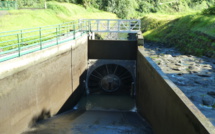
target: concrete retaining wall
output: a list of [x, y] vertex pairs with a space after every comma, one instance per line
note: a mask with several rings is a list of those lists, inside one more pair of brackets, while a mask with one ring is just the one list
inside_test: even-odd
[[[56, 114], [64, 105], [64, 104], [69, 98], [78, 88], [80, 84], [80, 76], [82, 76], [87, 66], [87, 41], [88, 43], [87, 34], [79, 39], [55, 46], [36, 52], [17, 58], [4, 62], [0, 63], [0, 134], [11, 134], [20, 133], [25, 130], [30, 126], [36, 121]], [[78, 96], [79, 94], [75, 95]]]
[[140, 46], [137, 55], [137, 105], [139, 113], [145, 117], [151, 124], [155, 134], [209, 134], [214, 134], [215, 130], [213, 126], [206, 118], [191, 102], [181, 91], [180, 89], [176, 87], [152, 60], [144, 53], [144, 48]]

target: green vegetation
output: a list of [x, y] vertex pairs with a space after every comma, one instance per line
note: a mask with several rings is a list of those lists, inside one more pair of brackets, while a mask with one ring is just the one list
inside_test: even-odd
[[[1, 31], [11, 30], [57, 24], [83, 18], [108, 18], [110, 19], [119, 17], [124, 19], [141, 18], [142, 20], [142, 30], [146, 40], [164, 43], [170, 46], [174, 46], [187, 54], [204, 55], [212, 57], [215, 57], [215, 4], [215, 0], [51, 0], [46, 0], [48, 1], [46, 5], [47, 9], [39, 10], [17, 10], [9, 11], [9, 15], [4, 16], [0, 16], [0, 27]], [[44, 8], [45, 4], [45, 0], [37, 0], [37, 3], [33, 0], [16, 0], [19, 4], [19, 8], [38, 8], [36, 7]], [[104, 11], [112, 12], [111, 14]]]
[[21, 29], [25, 28], [38, 27], [49, 25], [57, 24], [74, 20], [86, 18], [92, 18], [96, 19], [97, 18], [102, 19], [107, 18], [111, 19], [115, 19], [117, 18], [115, 14], [110, 13], [96, 9], [91, 7], [86, 9], [82, 6], [73, 4], [65, 3], [51, 2], [47, 2], [47, 8], [49, 9], [31, 10], [13, 10], [9, 11], [8, 15], [2, 16], [0, 16], [0, 31], [7, 31]]
[[207, 9], [204, 9], [202, 12], [203, 15], [215, 15], [215, 6], [213, 7], [211, 7]]
[[205, 55], [210, 57], [214, 57], [215, 55], [215, 46], [214, 42], [215, 36], [215, 16], [206, 16], [196, 13], [195, 14], [185, 15], [169, 15], [153, 14], [149, 14], [142, 18], [142, 30], [144, 33], [145, 39], [147, 40], [164, 43], [168, 45], [177, 47], [178, 49], [187, 54], [194, 54], [198, 56]]
[[[211, 57], [215, 57], [215, 42], [214, 44], [215, 36], [215, 24], [214, 26], [215, 18], [213, 15], [215, 14], [215, 1], [213, 0], [157, 0], [111, 0], [107, 1], [101, 0], [83, 0], [79, 1], [75, 1], [88, 7], [92, 6], [102, 10], [109, 11], [115, 13], [120, 18], [139, 18], [143, 15], [142, 22], [142, 30], [144, 33], [145, 39], [158, 42], [164, 43], [170, 46], [174, 46], [183, 52], [187, 54], [193, 54], [198, 56], [205, 55]], [[122, 8], [126, 6], [128, 8]]]
[[88, 8], [92, 7], [96, 8], [100, 10], [108, 11], [109, 12], [116, 13], [118, 17], [122, 18], [126, 18], [134, 16], [136, 8], [138, 7], [138, 4], [136, 0], [54, 0], [60, 2], [64, 1], [65, 2], [69, 2], [77, 4], [81, 4], [82, 5], [86, 8]]
[[35, 0], [37, 1], [33, 0], [16, 0], [18, 5], [19, 10], [20, 9], [27, 8], [45, 8], [45, 0]]
[[[7, 15], [0, 16], [0, 32], [6, 31], [14, 31], [12, 32], [1, 33], [0, 42], [1, 42], [0, 47], [0, 52], [16, 48], [20, 45], [20, 47], [30, 47], [35, 44], [36, 46], [40, 42], [55, 38], [55, 37], [67, 34], [69, 30], [70, 32], [75, 27], [68, 27], [68, 25], [72, 26], [72, 23], [67, 23], [74, 20], [86, 18], [103, 19], [115, 19], [118, 17], [114, 14], [99, 10], [91, 7], [86, 9], [82, 6], [73, 4], [65, 3], [51, 2], [47, 2], [47, 9], [33, 10], [9, 10]], [[31, 28], [34, 27], [33, 29], [26, 29], [27, 28]], [[22, 33], [19, 35], [15, 34], [17, 33]], [[27, 30], [20, 30], [18, 29], [25, 29]], [[59, 23], [61, 25], [55, 25]], [[49, 26], [54, 24], [55, 26]], [[44, 26], [48, 26], [50, 27], [42, 27]], [[18, 32], [13, 30], [19, 30]]]
[[215, 1], [213, 0], [54, 0], [56, 1], [63, 2], [61, 1], [74, 3], [78, 4], [82, 4], [85, 8], [92, 7], [94, 7], [98, 9], [111, 12], [116, 14], [119, 18], [124, 18], [122, 19], [129, 18], [136, 18], [142, 16], [147, 13], [168, 13], [183, 12], [201, 10], [205, 9], [214, 5]]
[[205, 55], [206, 56], [215, 58], [215, 7], [212, 5], [215, 5], [215, 1], [209, 0], [181, 0], [177, 8], [171, 8], [175, 6], [170, 7], [173, 3], [166, 5], [166, 9], [159, 9], [158, 13], [155, 14], [151, 13], [145, 15], [142, 19], [142, 31], [144, 36], [146, 40], [164, 43], [169, 46], [173, 46], [177, 48], [186, 54], [193, 54], [199, 56]]

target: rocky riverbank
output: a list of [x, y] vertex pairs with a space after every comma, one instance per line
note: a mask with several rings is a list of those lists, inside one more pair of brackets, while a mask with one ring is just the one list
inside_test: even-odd
[[181, 53], [174, 48], [169, 48], [162, 44], [145, 42], [144, 46], [147, 53], [169, 78], [169, 79], [173, 81], [186, 95], [202, 112], [213, 124], [215, 127], [215, 59], [210, 58], [206, 57], [198, 57], [190, 55], [185, 55]]

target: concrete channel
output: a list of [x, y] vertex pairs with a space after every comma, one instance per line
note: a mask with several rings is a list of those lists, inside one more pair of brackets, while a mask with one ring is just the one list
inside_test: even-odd
[[109, 134], [120, 134], [124, 133], [139, 134], [215, 134], [214, 126], [208, 120], [176, 86], [166, 77], [155, 63], [150, 58], [145, 56], [142, 37], [139, 35], [137, 41], [114, 41], [88, 40], [88, 36], [84, 34], [81, 38], [71, 41], [4, 62], [0, 63], [0, 133], [5, 134], [13, 134], [17, 133], [32, 134], [59, 134], [63, 133], [76, 134], [96, 134], [100, 133]]

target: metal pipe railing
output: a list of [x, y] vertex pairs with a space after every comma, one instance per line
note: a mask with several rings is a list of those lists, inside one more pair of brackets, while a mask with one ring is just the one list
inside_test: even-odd
[[[21, 56], [29, 52], [33, 52], [36, 51], [44, 49], [42, 48], [47, 48], [47, 46], [51, 47], [49, 46], [57, 45], [67, 40], [67, 41], [77, 38], [76, 36], [81, 36], [78, 33], [81, 31], [80, 26], [77, 21], [71, 21], [73, 22], [68, 22], [56, 25], [47, 26], [34, 28], [25, 29], [9, 31], [4, 32], [0, 32], [0, 62], [7, 60], [12, 58]], [[86, 33], [83, 30], [82, 33]], [[13, 55], [14, 56], [9, 56], [9, 55]]]
[[110, 20], [100, 19], [102, 20], [94, 19], [87, 19], [83, 20], [79, 20], [63, 23], [56, 25], [52, 25], [26, 29], [16, 30], [10, 31], [0, 32], [0, 62], [17, 57], [21, 56], [25, 54], [37, 51], [55, 45], [71, 40], [73, 40], [77, 38], [90, 31], [93, 32], [101, 32], [105, 31], [112, 32], [119, 32], [123, 33], [127, 32], [131, 32], [135, 33], [140, 31], [140, 20]]

